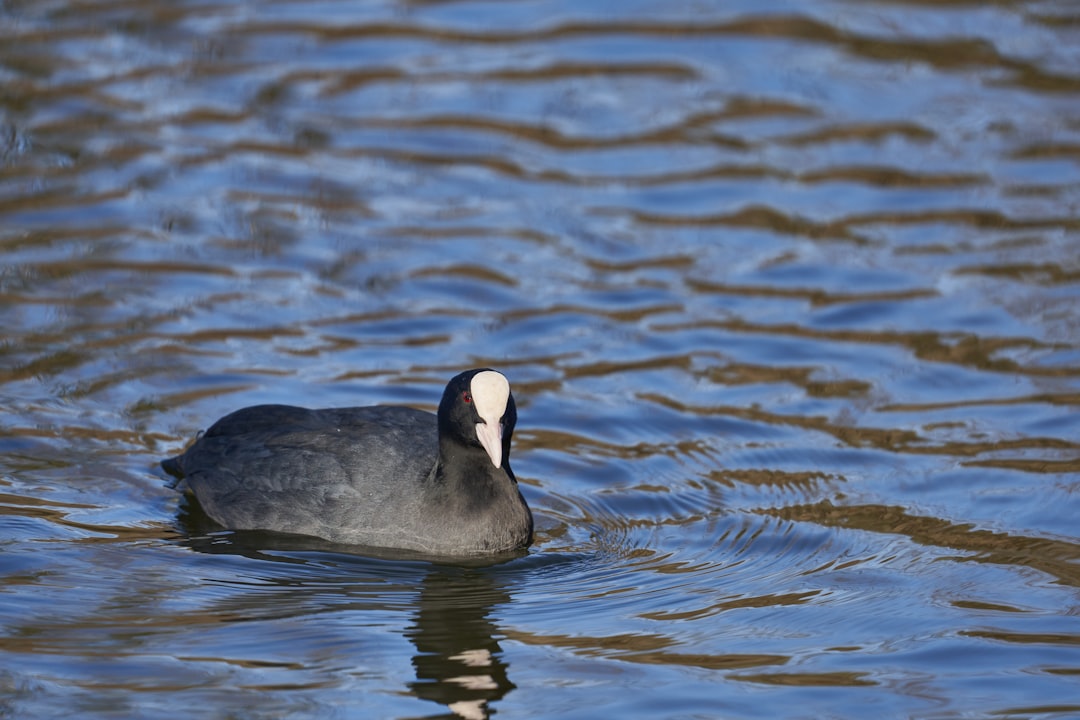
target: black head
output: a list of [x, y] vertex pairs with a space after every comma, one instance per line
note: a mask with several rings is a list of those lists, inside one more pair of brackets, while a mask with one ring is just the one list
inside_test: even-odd
[[509, 456], [512, 433], [516, 422], [516, 407], [507, 379], [501, 374], [485, 367], [464, 372], [451, 379], [444, 392], [438, 411], [439, 436], [471, 448], [483, 448], [494, 467], [505, 467], [509, 473]]

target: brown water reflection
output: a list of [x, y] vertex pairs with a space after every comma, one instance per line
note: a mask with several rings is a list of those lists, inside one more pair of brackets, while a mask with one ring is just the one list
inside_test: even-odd
[[[1068, 2], [819, 2], [647, 7], [605, 3], [95, 2], [0, 3], [0, 716], [158, 717], [178, 706], [197, 716], [306, 717], [586, 717], [935, 716], [1066, 717], [1077, 714], [1077, 484], [1080, 477], [1080, 79], [1076, 11]], [[527, 556], [477, 569], [351, 555], [339, 547], [222, 532], [167, 489], [156, 465], [225, 411], [267, 401], [329, 406], [391, 402], [432, 409], [447, 376], [474, 364], [499, 367], [511, 378], [520, 409], [514, 466], [538, 519], [537, 543]]]
[[1011, 565], [1025, 565], [1055, 577], [1058, 581], [1068, 585], [1080, 585], [1080, 571], [1077, 567], [1077, 561], [1080, 557], [1080, 544], [1044, 538], [1021, 537], [985, 530], [975, 530], [969, 525], [955, 525], [942, 519], [912, 516], [899, 507], [879, 506], [834, 506], [829, 500], [810, 506], [790, 506], [780, 509], [768, 509], [763, 512], [774, 513], [787, 519], [813, 522], [820, 525], [845, 527], [887, 533], [900, 533], [919, 543], [973, 554], [972, 560]]

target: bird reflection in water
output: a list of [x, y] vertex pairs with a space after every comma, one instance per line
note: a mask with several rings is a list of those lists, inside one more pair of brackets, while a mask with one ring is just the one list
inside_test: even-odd
[[499, 587], [495, 577], [480, 570], [438, 567], [424, 579], [414, 624], [405, 632], [418, 650], [413, 659], [417, 679], [408, 686], [417, 697], [444, 705], [457, 716], [469, 720], [481, 720], [490, 717], [492, 703], [502, 698], [515, 687], [508, 679], [508, 670], [497, 640], [498, 630], [490, 618], [493, 607], [510, 601], [510, 595]]
[[[269, 562], [273, 566], [293, 568], [280, 578], [288, 587], [233, 598], [218, 610], [233, 617], [250, 617], [250, 608], [257, 607], [265, 613], [268, 605], [284, 605], [290, 613], [310, 603], [323, 604], [328, 597], [326, 576], [320, 572], [307, 590], [298, 569], [310, 565], [336, 564], [336, 560], [347, 558], [348, 576], [342, 580], [341, 591], [356, 612], [365, 612], [356, 602], [357, 586], [371, 585], [364, 594], [371, 600], [371, 609], [384, 611], [391, 606], [411, 613], [412, 622], [403, 632], [417, 650], [412, 658], [416, 679], [405, 684], [411, 695], [440, 704], [451, 712], [431, 716], [482, 720], [493, 714], [492, 705], [514, 689], [497, 639], [501, 634], [491, 618], [494, 608], [512, 601], [497, 568], [511, 556], [484, 560], [473, 566], [451, 566], [420, 561], [415, 555], [373, 551], [370, 558], [354, 555], [355, 549], [315, 539], [269, 533], [222, 531], [193, 500], [181, 506], [178, 520], [189, 536], [183, 543], [196, 551], [214, 554], [240, 555]], [[407, 606], [392, 601], [410, 597]]]

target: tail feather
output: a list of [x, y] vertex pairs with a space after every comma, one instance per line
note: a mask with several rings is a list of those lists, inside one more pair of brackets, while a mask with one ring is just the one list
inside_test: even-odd
[[183, 470], [182, 461], [182, 456], [175, 456], [177, 457], [168, 458], [161, 461], [161, 466], [169, 475], [173, 476], [173, 480], [169, 481], [169, 487], [176, 489], [182, 481], [185, 475]]

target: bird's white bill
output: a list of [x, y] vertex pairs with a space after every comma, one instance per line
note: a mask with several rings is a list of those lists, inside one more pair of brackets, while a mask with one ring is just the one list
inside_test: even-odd
[[492, 462], [496, 468], [501, 467], [502, 455], [502, 436], [503, 428], [501, 422], [490, 422], [486, 423], [476, 423], [476, 431], [477, 437], [491, 459]]

